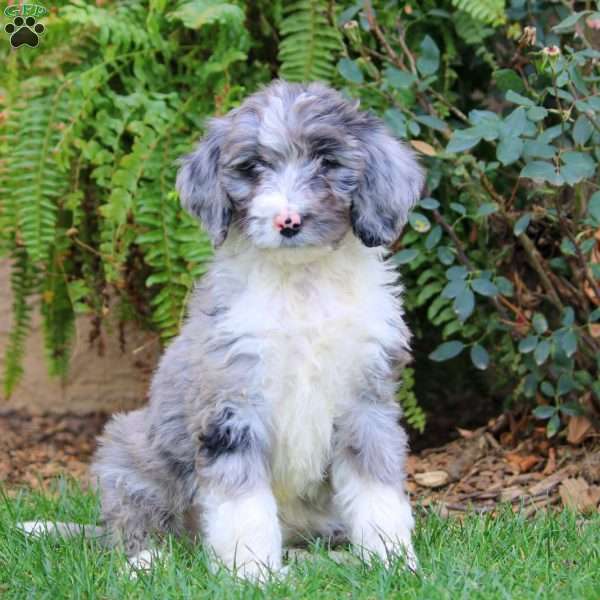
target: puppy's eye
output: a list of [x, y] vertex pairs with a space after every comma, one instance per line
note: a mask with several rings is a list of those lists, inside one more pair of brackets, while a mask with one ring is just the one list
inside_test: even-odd
[[235, 171], [242, 176], [249, 178], [254, 178], [258, 176], [263, 169], [267, 166], [265, 162], [259, 159], [250, 159], [234, 166]]
[[341, 166], [339, 162], [335, 158], [331, 157], [322, 157], [320, 164], [321, 170], [326, 172], [337, 168]]

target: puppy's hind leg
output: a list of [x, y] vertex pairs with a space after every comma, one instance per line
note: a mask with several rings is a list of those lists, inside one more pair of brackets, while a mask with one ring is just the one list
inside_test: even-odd
[[[164, 460], [151, 445], [145, 426], [147, 419], [144, 409], [124, 415], [117, 415], [107, 426], [92, 466], [92, 473], [97, 479], [100, 490], [102, 517], [112, 544], [122, 547], [135, 566], [147, 568], [155, 554], [151, 550], [154, 537], [182, 531], [185, 502], [184, 486], [169, 472]], [[193, 480], [193, 461], [189, 473], [189, 479]]]

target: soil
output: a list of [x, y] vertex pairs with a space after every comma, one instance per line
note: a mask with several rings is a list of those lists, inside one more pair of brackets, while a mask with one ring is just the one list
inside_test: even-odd
[[[436, 448], [428, 448], [411, 455], [407, 462], [407, 488], [415, 502], [425, 507], [433, 507], [443, 516], [461, 516], [470, 511], [485, 513], [496, 511], [501, 504], [524, 510], [527, 516], [545, 508], [567, 506], [584, 514], [600, 510], [600, 435], [580, 420], [566, 431], [574, 443], [547, 440], [544, 430], [526, 417], [519, 420], [509, 413], [489, 421], [486, 425], [475, 430], [458, 429], [458, 439]], [[11, 495], [21, 486], [48, 489], [55, 478], [62, 475], [72, 476], [84, 483], [88, 483], [88, 465], [95, 448], [95, 441], [108, 417], [105, 413], [32, 415], [23, 411], [12, 410], [0, 413], [0, 481]]]

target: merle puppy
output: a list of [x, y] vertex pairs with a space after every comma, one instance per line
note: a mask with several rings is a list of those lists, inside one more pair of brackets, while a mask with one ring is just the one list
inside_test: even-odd
[[134, 561], [147, 559], [151, 536], [167, 532], [198, 534], [220, 562], [250, 578], [281, 567], [282, 544], [296, 537], [344, 535], [358, 549], [387, 561], [401, 553], [413, 569], [416, 563], [411, 544], [412, 512], [402, 484], [407, 437], [399, 424], [400, 411], [395, 396], [399, 368], [408, 361], [410, 335], [404, 322], [397, 274], [385, 260], [384, 247], [396, 239], [422, 187], [423, 174], [410, 150], [389, 135], [381, 121], [321, 84], [299, 85], [277, 81], [255, 94], [225, 117], [213, 119], [196, 150], [183, 159], [176, 183], [184, 206], [203, 223], [217, 249], [212, 265], [196, 289], [184, 328], [165, 352], [153, 380], [148, 407], [112, 418], [103, 436], [91, 470], [99, 482], [103, 519], [112, 542], [123, 545]]

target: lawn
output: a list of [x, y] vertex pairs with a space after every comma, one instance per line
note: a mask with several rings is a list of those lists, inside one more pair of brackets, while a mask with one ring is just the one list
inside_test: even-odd
[[432, 513], [419, 512], [415, 543], [421, 566], [418, 576], [408, 573], [399, 564], [387, 570], [380, 565], [336, 564], [318, 544], [311, 547], [313, 559], [293, 565], [287, 578], [269, 583], [263, 588], [236, 580], [227, 573], [210, 574], [202, 550], [176, 540], [168, 540], [165, 560], [153, 571], [132, 580], [123, 573], [123, 556], [115, 551], [107, 551], [91, 541], [75, 538], [70, 540], [26, 539], [15, 528], [15, 522], [40, 518], [94, 523], [98, 515], [98, 500], [93, 493], [80, 491], [75, 484], [61, 481], [50, 495], [24, 491], [14, 498], [0, 492], [0, 595], [3, 599], [44, 598], [55, 600], [66, 598], [154, 599], [177, 598], [421, 598], [426, 600], [469, 598], [535, 598], [596, 599], [600, 597], [600, 515], [585, 519], [568, 512], [546, 514], [527, 520], [507, 510], [496, 518], [471, 514], [462, 521], [443, 519]]

